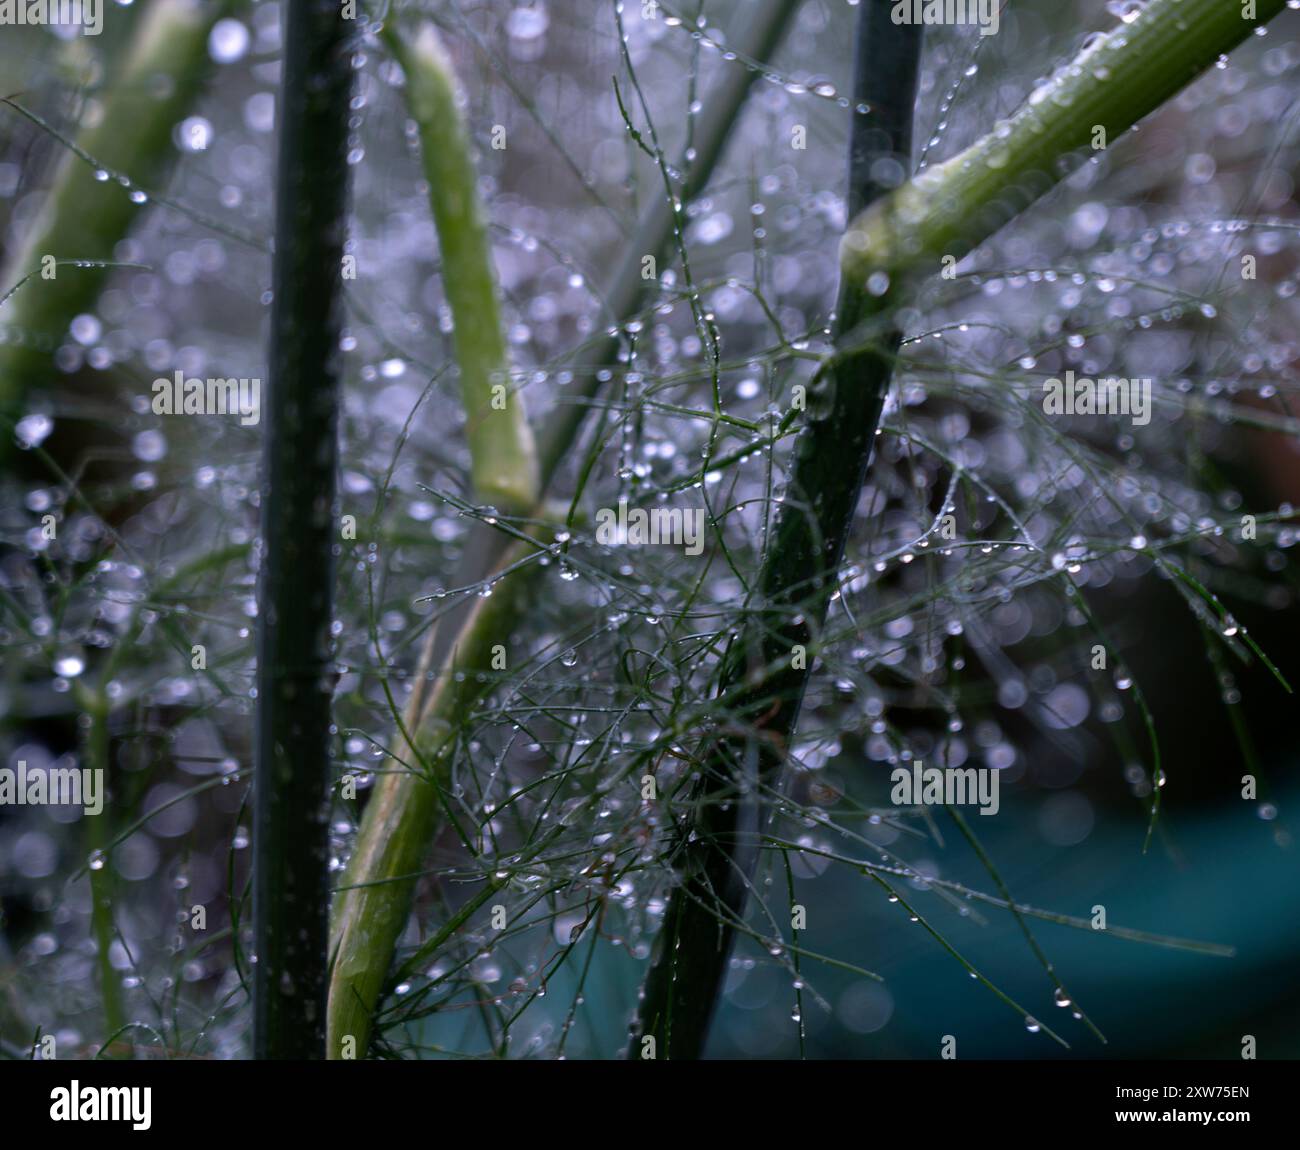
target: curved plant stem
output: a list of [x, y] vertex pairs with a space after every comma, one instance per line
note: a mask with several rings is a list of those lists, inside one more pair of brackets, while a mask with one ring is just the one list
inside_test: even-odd
[[[1076, 150], [1090, 144], [1099, 125], [1111, 142], [1285, 7], [1285, 0], [1259, 2], [1257, 19], [1243, 19], [1241, 4], [1209, 0], [1153, 0], [1132, 24], [1119, 27], [1068, 64], [1008, 122], [959, 155], [879, 199], [870, 187], [862, 192], [841, 246], [841, 288], [836, 322], [837, 348], [796, 449], [790, 497], [783, 504], [760, 577], [765, 607], [734, 648], [723, 678], [723, 694], [738, 718], [753, 723], [748, 739], [727, 738], [706, 749], [695, 840], [680, 852], [684, 883], [673, 893], [647, 978], [629, 1054], [646, 1054], [645, 1037], [654, 1037], [658, 1052], [671, 1058], [700, 1057], [730, 950], [732, 926], [744, 913], [755, 836], [764, 819], [751, 796], [760, 785], [775, 786], [786, 744], [794, 729], [809, 673], [792, 670], [791, 650], [812, 640], [824, 616], [899, 342], [887, 319], [899, 300], [901, 275], [943, 255], [958, 256], [989, 236], [1064, 177]], [[887, 129], [901, 153], [910, 111], [888, 77], [918, 45], [900, 40], [887, 19], [888, 0], [872, 0], [860, 13], [859, 94], [878, 111], [893, 104]], [[852, 167], [860, 170], [861, 152], [852, 148]], [[864, 186], [853, 177], [852, 195]]]
[[342, 309], [341, 274], [348, 178], [346, 146], [352, 71], [348, 40], [353, 29], [336, 0], [290, 0], [287, 9], [281, 99], [268, 420], [264, 432], [262, 584], [259, 591], [257, 756], [255, 776], [254, 909], [257, 960], [254, 981], [254, 1051], [259, 1058], [320, 1058], [324, 1052], [329, 887], [327, 870], [332, 676], [329, 661], [333, 599], [338, 396], [341, 365], [338, 349]]
[[[492, 647], [507, 644], [538, 568], [535, 564], [501, 578], [489, 598], [476, 597], [449, 666], [433, 677], [428, 662], [418, 667], [416, 685], [405, 706], [398, 746], [393, 749], [398, 767], [380, 777], [368, 804], [346, 874], [335, 898], [332, 937], [327, 1049], [331, 1058], [365, 1056], [374, 1011], [409, 911], [421, 864], [436, 827], [451, 754], [455, 749], [461, 722], [497, 681], [500, 672], [492, 670]], [[514, 568], [537, 548], [521, 541], [508, 548], [504, 568]]]
[[[142, 13], [120, 72], [102, 96], [102, 115], [74, 139], [80, 155], [70, 151], [61, 158], [42, 212], [22, 246], [11, 252], [0, 275], [0, 292], [37, 272], [8, 302], [0, 315], [6, 334], [0, 345], [0, 414], [14, 419], [29, 391], [47, 380], [52, 372], [52, 352], [74, 317], [92, 308], [108, 272], [104, 267], [57, 267], [54, 279], [41, 276], [43, 256], [70, 261], [108, 261], [143, 208], [114, 177], [126, 176], [135, 190], [160, 191], [178, 154], [172, 131], [196, 101], [209, 71], [208, 39], [215, 21], [237, 7], [234, 0], [195, 5], [191, 0], [153, 0]], [[111, 178], [99, 181], [87, 156], [104, 165]], [[10, 435], [0, 436], [0, 455], [8, 449]]]
[[[423, 648], [414, 689], [405, 706], [395, 754], [408, 768], [381, 776], [369, 801], [333, 914], [327, 1048], [332, 1058], [365, 1055], [372, 1015], [410, 906], [420, 861], [435, 830], [445, 758], [454, 744], [455, 717], [466, 714], [487, 688], [471, 677], [489, 669], [491, 645], [508, 640], [525, 577], [510, 576], [489, 600], [476, 599], [458, 634], [453, 666], [472, 675], [465, 683], [433, 674], [435, 627]], [[461, 113], [457, 83], [448, 55], [433, 25], [426, 22], [408, 39], [387, 23], [381, 35], [404, 71], [408, 109], [416, 122], [442, 260], [444, 286], [453, 314], [455, 356], [460, 372], [475, 495], [511, 515], [529, 514], [536, 505], [540, 488], [535, 445], [521, 394], [510, 394], [508, 358], [483, 207], [479, 198], [471, 144]], [[507, 570], [526, 556], [518, 543], [505, 562]]]
[[454, 322], [453, 341], [460, 376], [475, 493], [507, 514], [524, 514], [536, 504], [539, 486], [536, 450], [522, 393], [512, 390], [508, 352], [501, 316], [486, 221], [478, 191], [472, 146], [461, 111], [458, 84], [449, 58], [434, 24], [425, 22], [407, 39], [388, 23], [382, 37], [404, 70], [408, 108], [419, 130], [422, 157], [442, 258], [442, 281]]
[[1287, 0], [1258, 0], [1255, 19], [1243, 18], [1243, 3], [1220, 0], [1151, 0], [1131, 24], [1122, 24], [1095, 41], [1035, 91], [1015, 115], [956, 156], [927, 170], [856, 217], [846, 231], [841, 250], [842, 273], [862, 283], [875, 271], [892, 276], [947, 255], [959, 258], [1003, 226], [1056, 184], [1099, 145], [1107, 146], [1283, 10]]
[[[796, 442], [793, 481], [780, 510], [759, 578], [762, 606], [728, 654], [720, 692], [735, 720], [751, 726], [746, 736], [725, 738], [703, 749], [693, 836], [678, 853], [684, 883], [672, 894], [647, 975], [629, 1054], [637, 1057], [698, 1058], [702, 1052], [730, 953], [733, 925], [743, 916], [765, 812], [758, 798], [759, 789], [773, 784], [784, 759], [783, 749], [794, 730], [813, 661], [792, 657], [808, 648], [822, 624], [837, 577], [899, 341], [894, 334], [842, 357], [820, 378], [808, 407], [808, 422]], [[869, 174], [882, 153], [908, 160], [922, 30], [892, 23], [890, 0], [866, 0], [859, 15], [854, 101], [870, 105], [870, 113], [856, 118], [850, 150], [849, 197], [857, 209], [881, 193]], [[847, 277], [842, 281], [835, 330], [837, 341], [854, 328], [872, 301]]]
[[[366, 1053], [375, 1008], [412, 901], [414, 878], [438, 824], [438, 772], [448, 747], [429, 737], [421, 717], [426, 715], [456, 730], [479, 696], [445, 692], [445, 673], [426, 700], [422, 690], [428, 674], [451, 663], [462, 667], [511, 633], [524, 596], [514, 587], [524, 579], [518, 571], [503, 578], [485, 611], [479, 599], [447, 614], [427, 638], [417, 672], [417, 687], [406, 704], [402, 726], [394, 740], [398, 761], [430, 764], [432, 775], [403, 770], [382, 776], [371, 796], [335, 907], [332, 932], [328, 1051], [331, 1058]], [[706, 186], [758, 72], [733, 63], [706, 104], [696, 135], [697, 156], [681, 198], [683, 203]], [[666, 201], [656, 199], [639, 225], [608, 287], [609, 310], [620, 321], [633, 315], [646, 286], [640, 275], [642, 255], [663, 253], [673, 241], [677, 222]], [[593, 369], [580, 385], [583, 389], [558, 407], [541, 438], [541, 487], [549, 485], [577, 437], [598, 382]], [[741, 55], [763, 66], [770, 59], [802, 0], [763, 0], [731, 42]], [[473, 539], [456, 585], [476, 583], [513, 564], [501, 532], [490, 532]], [[581, 360], [586, 367], [610, 361], [617, 353], [617, 340], [605, 341]]]

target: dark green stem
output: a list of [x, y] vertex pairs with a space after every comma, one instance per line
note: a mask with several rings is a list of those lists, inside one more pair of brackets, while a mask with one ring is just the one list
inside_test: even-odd
[[[889, 380], [898, 337], [894, 333], [839, 357], [814, 387], [805, 426], [796, 443], [793, 473], [759, 576], [760, 607], [727, 655], [720, 692], [734, 721], [747, 729], [743, 736], [727, 735], [703, 750], [693, 837], [678, 852], [683, 883], [673, 892], [647, 976], [630, 1052], [635, 1057], [649, 1053], [643, 1039], [653, 1035], [655, 1057], [692, 1060], [701, 1056], [730, 955], [734, 925], [743, 917], [766, 809], [758, 792], [775, 785], [784, 759], [783, 750], [795, 728], [813, 660], [809, 648], [822, 625], [837, 578]], [[908, 161], [921, 29], [890, 21], [891, 0], [867, 0], [859, 14], [854, 99], [872, 109], [855, 120], [850, 156], [850, 200], [857, 211], [882, 192], [869, 174], [881, 154]], [[838, 344], [879, 303], [847, 279], [842, 284], [834, 333]]]
[[324, 1058], [329, 888], [327, 873], [330, 778], [330, 628], [333, 611], [338, 392], [340, 376], [341, 270], [348, 182], [346, 142], [352, 74], [349, 38], [355, 31], [337, 0], [290, 0], [287, 7], [281, 100], [269, 400], [264, 436], [262, 566], [259, 596], [258, 721], [255, 790], [254, 922], [256, 939], [254, 1046], [258, 1058]]

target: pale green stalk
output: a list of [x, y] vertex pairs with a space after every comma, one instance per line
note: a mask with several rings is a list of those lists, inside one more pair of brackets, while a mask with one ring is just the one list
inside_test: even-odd
[[[527, 577], [517, 574], [503, 580], [491, 598], [478, 600], [458, 629], [456, 652], [430, 689], [436, 628], [429, 631], [396, 741], [395, 755], [408, 769], [382, 775], [372, 792], [333, 912], [327, 1043], [328, 1057], [365, 1057], [375, 1007], [411, 904], [416, 876], [436, 825], [442, 776], [456, 724], [488, 689], [476, 676], [488, 670], [492, 645], [507, 642]], [[455, 74], [436, 30], [426, 22], [409, 41], [387, 25], [383, 37], [405, 72], [407, 106], [419, 130], [422, 156], [441, 256], [444, 288], [454, 318], [453, 346], [460, 377], [475, 494], [510, 515], [530, 514], [537, 504], [540, 484], [536, 450], [522, 395], [513, 391], [485, 217]], [[525, 556], [520, 543], [507, 554], [506, 567]], [[459, 683], [453, 676], [456, 669], [468, 672]]]
[[[327, 1050], [330, 1058], [365, 1056], [375, 1008], [399, 937], [409, 914], [414, 887], [436, 825], [440, 796], [459, 723], [493, 686], [499, 673], [491, 669], [493, 645], [507, 645], [538, 565], [501, 577], [490, 596], [476, 600], [462, 628], [450, 665], [429, 683], [431, 644], [426, 646], [404, 714], [393, 757], [402, 765], [380, 776], [369, 799], [346, 874], [335, 898], [332, 931]], [[508, 548], [502, 569], [514, 567], [537, 548], [522, 541]]]
[[409, 39], [387, 24], [383, 37], [405, 73], [407, 107], [419, 130], [422, 161], [439, 242], [444, 290], [452, 313], [455, 358], [459, 369], [471, 459], [472, 481], [476, 495], [509, 514], [524, 514], [534, 506], [540, 493], [537, 453], [522, 393], [513, 388], [484, 209], [479, 198], [472, 146], [462, 111], [463, 99], [448, 55], [432, 23], [423, 23]]
[[[840, 248], [845, 279], [865, 285], [869, 276], [881, 274], [894, 279], [901, 273], [952, 256], [957, 260], [1041, 197], [1095, 149], [1108, 146], [1285, 8], [1287, 0], [1257, 0], [1254, 19], [1245, 18], [1243, 0], [1151, 0], [1132, 23], [1122, 24], [1090, 45], [1033, 92], [1016, 114], [956, 156], [924, 172], [860, 214], [848, 227]], [[876, 280], [874, 295], [887, 286], [884, 280]]]

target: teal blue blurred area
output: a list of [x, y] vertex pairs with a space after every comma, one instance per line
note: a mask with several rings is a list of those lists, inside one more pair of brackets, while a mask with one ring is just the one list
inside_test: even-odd
[[[809, 928], [801, 942], [811, 950], [851, 959], [883, 976], [885, 994], [851, 976], [806, 965], [806, 980], [830, 1001], [829, 1014], [804, 997], [808, 1057], [937, 1058], [944, 1035], [956, 1037], [958, 1058], [1241, 1058], [1243, 1035], [1255, 1036], [1259, 1058], [1300, 1058], [1300, 860], [1279, 823], [1262, 821], [1249, 801], [1184, 817], [1177, 808], [1175, 772], [1166, 793], [1166, 820], [1148, 855], [1141, 854], [1146, 822], [1136, 808], [1128, 819], [1109, 811], [1079, 846], [1051, 847], [1027, 833], [1046, 797], [1005, 801], [1000, 817], [970, 820], [1018, 902], [1088, 919], [1095, 905], [1105, 905], [1108, 924], [1234, 946], [1235, 957], [1215, 957], [1108, 937], [1102, 932], [1027, 920], [1063, 983], [1109, 1040], [1103, 1045], [1053, 1000], [1053, 987], [1010, 913], [973, 903], [987, 924], [964, 918], [934, 894], [899, 888], [904, 898], [982, 974], [1071, 1044], [1066, 1051], [1042, 1032], [1029, 1033], [1022, 1018], [976, 981], [872, 881], [840, 868], [798, 886], [797, 894], [807, 907]], [[736, 979], [718, 1020], [710, 1053], [717, 1057], [799, 1057], [790, 976], [768, 962]], [[996, 888], [952, 825], [940, 823], [947, 849], [931, 851], [940, 877], [996, 894]], [[892, 998], [892, 1011], [880, 1029], [854, 1032], [878, 1023]]]

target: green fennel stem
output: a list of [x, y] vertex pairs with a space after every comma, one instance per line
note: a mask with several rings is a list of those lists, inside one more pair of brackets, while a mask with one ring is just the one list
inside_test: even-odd
[[284, 26], [271, 328], [269, 401], [263, 439], [261, 565], [259, 590], [254, 853], [254, 1050], [261, 1059], [318, 1059], [325, 1055], [329, 889], [328, 819], [330, 802], [332, 693], [331, 628], [334, 617], [334, 554], [339, 534], [334, 504], [338, 457], [338, 411], [341, 386], [342, 268], [349, 176], [346, 154], [353, 72], [350, 46], [356, 30], [335, 0], [289, 0]]
[[[898, 345], [896, 333], [841, 356], [816, 385], [798, 441], [789, 491], [781, 505], [759, 576], [761, 604], [726, 655], [719, 695], [735, 722], [753, 729], [743, 736], [723, 736], [701, 747], [693, 835], [679, 846], [676, 861], [684, 881], [673, 891], [647, 975], [628, 1053], [630, 1057], [692, 1059], [701, 1057], [730, 954], [734, 924], [742, 920], [768, 811], [758, 791], [777, 782], [784, 762], [783, 750], [794, 732], [813, 660], [794, 661], [795, 648], [811, 648], [824, 620], [847, 541]], [[908, 157], [922, 35], [917, 27], [892, 23], [890, 0], [865, 0], [859, 13], [854, 98], [872, 111], [856, 119], [849, 151], [849, 199], [855, 209], [883, 193], [870, 174], [878, 157]], [[851, 280], [843, 278], [834, 334], [838, 344], [877, 303]]]
[[467, 424], [473, 486], [477, 496], [509, 514], [523, 514], [535, 505], [539, 492], [537, 454], [522, 392], [515, 390], [511, 380], [509, 354], [502, 321], [485, 214], [479, 196], [471, 141], [462, 115], [460, 93], [447, 52], [433, 24], [423, 23], [409, 40], [388, 23], [383, 38], [405, 73], [407, 106], [419, 130], [421, 152], [440, 249], [444, 290], [453, 316], [453, 342]]
[[[535, 565], [502, 577], [488, 598], [476, 598], [450, 663], [429, 686], [430, 664], [422, 659], [403, 717], [399, 743], [393, 750], [398, 766], [378, 778], [363, 816], [355, 848], [335, 898], [332, 932], [328, 1049], [330, 1058], [365, 1056], [375, 1008], [410, 908], [417, 879], [437, 822], [449, 755], [454, 748], [459, 723], [493, 686], [500, 673], [491, 669], [492, 647], [507, 640], [540, 568]], [[511, 568], [537, 549], [519, 541], [508, 548], [502, 569]]]
[[950, 160], [930, 168], [853, 218], [840, 246], [842, 273], [861, 284], [876, 271], [894, 277], [911, 269], [921, 271], [947, 254], [959, 259], [1037, 200], [1094, 152], [1094, 140], [1108, 146], [1285, 8], [1286, 0], [1258, 0], [1256, 19], [1244, 19], [1238, 0], [1151, 0], [1132, 24], [1122, 24], [1095, 41], [1042, 85], [1012, 117]]

